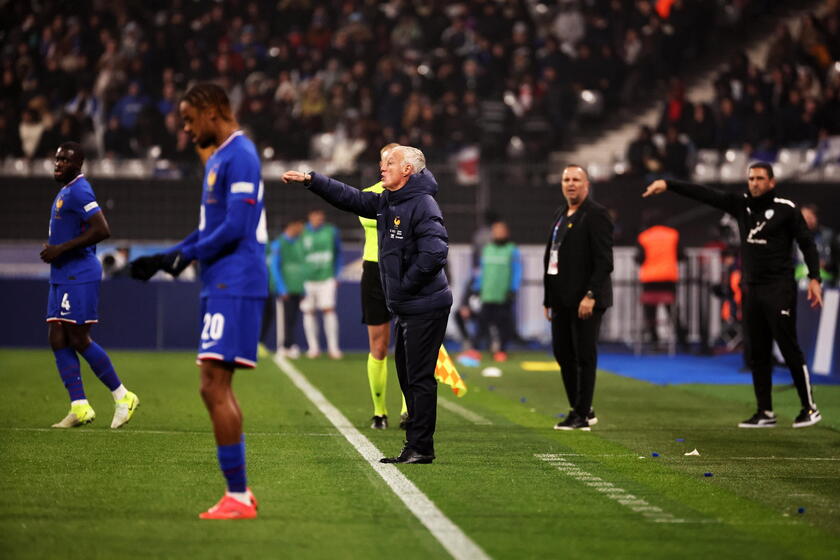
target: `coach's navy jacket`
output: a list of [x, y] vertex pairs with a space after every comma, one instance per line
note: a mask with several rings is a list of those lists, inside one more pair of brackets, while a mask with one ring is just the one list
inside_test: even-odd
[[444, 225], [440, 209], [434, 197], [438, 190], [437, 182], [429, 170], [425, 169], [411, 177], [401, 189], [393, 192], [386, 190], [382, 193], [364, 192], [335, 180], [313, 172], [308, 188], [338, 208], [365, 217], [377, 220], [380, 277], [389, 309], [399, 315], [416, 315], [447, 309], [452, 306], [452, 295], [443, 269], [448, 256], [448, 235]]

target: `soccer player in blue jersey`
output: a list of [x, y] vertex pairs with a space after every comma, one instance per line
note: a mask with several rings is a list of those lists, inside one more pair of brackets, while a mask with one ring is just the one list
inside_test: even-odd
[[205, 83], [194, 86], [184, 96], [179, 107], [185, 130], [199, 147], [218, 146], [206, 163], [198, 229], [166, 253], [137, 259], [132, 264], [132, 275], [147, 280], [160, 268], [176, 276], [194, 260], [200, 263], [202, 328], [198, 356], [201, 375], [201, 395], [210, 415], [218, 448], [218, 460], [227, 484], [227, 492], [217, 504], [198, 516], [203, 519], [244, 519], [257, 517], [256, 502], [246, 483], [245, 446], [242, 430], [242, 414], [232, 388], [234, 369], [255, 367], [263, 306], [268, 294], [268, 280], [264, 246], [268, 240], [259, 157], [254, 145], [239, 129], [225, 91], [217, 85]]
[[50, 217], [49, 240], [40, 253], [42, 260], [51, 265], [49, 297], [46, 320], [49, 325], [49, 339], [61, 378], [69, 394], [71, 404], [68, 416], [52, 426], [56, 428], [71, 428], [94, 421], [95, 413], [86, 397], [80, 373], [79, 354], [85, 359], [98, 378], [109, 388], [115, 398], [115, 411], [110, 428], [119, 428], [130, 420], [139, 402], [137, 395], [127, 390], [116, 373], [108, 355], [90, 336], [90, 329], [98, 320], [97, 312], [102, 269], [96, 254], [96, 244], [110, 237], [109, 226], [97, 202], [91, 186], [81, 171], [84, 160], [83, 150], [79, 144], [67, 141], [58, 148], [55, 158], [54, 178], [62, 186], [53, 203]]

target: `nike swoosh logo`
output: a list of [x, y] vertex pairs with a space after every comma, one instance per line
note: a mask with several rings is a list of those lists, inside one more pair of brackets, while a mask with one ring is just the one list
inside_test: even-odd
[[69, 312], [62, 312], [64, 311], [60, 312], [61, 317], [62, 316], [65, 316], [71, 313], [71, 312], [67, 311]]
[[219, 341], [212, 341], [214, 342], [202, 343], [202, 349], [206, 349], [214, 346], [219, 343], [217, 342]]

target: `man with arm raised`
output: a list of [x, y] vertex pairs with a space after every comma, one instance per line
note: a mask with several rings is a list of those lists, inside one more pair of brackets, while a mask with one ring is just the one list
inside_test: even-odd
[[707, 204], [730, 214], [739, 222], [743, 267], [744, 315], [745, 327], [750, 338], [753, 382], [758, 408], [754, 416], [738, 424], [742, 428], [767, 428], [776, 426], [776, 417], [772, 407], [772, 340], [777, 342], [794, 381], [803, 408], [793, 423], [794, 428], [811, 426], [822, 419], [813, 399], [809, 373], [796, 333], [796, 289], [792, 245], [795, 240], [802, 251], [809, 270], [808, 299], [813, 307], [821, 306], [822, 300], [818, 255], [813, 239], [796, 204], [788, 199], [778, 197], [773, 191], [777, 184], [770, 163], [756, 162], [749, 166], [747, 193], [731, 193], [675, 180], [657, 180], [650, 184], [642, 196], [647, 197], [660, 194], [668, 190]]
[[409, 419], [406, 424], [406, 446], [398, 456], [381, 459], [386, 463], [430, 463], [435, 459], [433, 438], [436, 423], [437, 383], [434, 376], [438, 353], [445, 334], [452, 297], [443, 269], [448, 255], [448, 236], [440, 209], [434, 197], [438, 190], [437, 182], [431, 172], [425, 168], [425, 157], [419, 149], [400, 145], [391, 150], [381, 165], [382, 193], [364, 192], [314, 172], [287, 171], [283, 176], [284, 183], [299, 182], [338, 208], [366, 218], [377, 219], [379, 269], [387, 305], [397, 319], [395, 359], [399, 381], [407, 403]]

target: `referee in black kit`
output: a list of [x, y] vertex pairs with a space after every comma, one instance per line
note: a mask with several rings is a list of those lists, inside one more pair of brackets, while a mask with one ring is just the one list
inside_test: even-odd
[[791, 374], [801, 402], [802, 410], [793, 423], [794, 428], [812, 426], [822, 418], [813, 400], [808, 369], [796, 335], [796, 290], [792, 246], [795, 239], [804, 256], [809, 272], [807, 297], [812, 307], [822, 306], [818, 253], [815, 244], [798, 207], [790, 200], [776, 196], [773, 191], [776, 183], [770, 163], [758, 162], [750, 165], [748, 173], [748, 192], [740, 194], [724, 192], [707, 187], [673, 180], [656, 180], [648, 186], [642, 197], [659, 194], [667, 190], [705, 203], [733, 215], [739, 223], [743, 266], [744, 319], [751, 346], [752, 376], [759, 410], [750, 418], [738, 424], [742, 428], [763, 428], [776, 426], [776, 417], [772, 408], [772, 342], [776, 340]]

